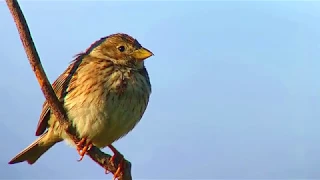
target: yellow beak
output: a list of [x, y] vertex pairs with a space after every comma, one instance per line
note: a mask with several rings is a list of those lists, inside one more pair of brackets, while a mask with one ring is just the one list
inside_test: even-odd
[[147, 49], [142, 47], [142, 48], [135, 50], [132, 54], [133, 57], [137, 60], [142, 61], [148, 58], [153, 55], [153, 53]]

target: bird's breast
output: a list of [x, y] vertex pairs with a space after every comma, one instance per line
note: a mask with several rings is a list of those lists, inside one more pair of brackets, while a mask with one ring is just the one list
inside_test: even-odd
[[144, 76], [137, 72], [115, 70], [109, 77], [104, 79], [104, 83], [101, 83], [97, 90], [93, 91], [85, 97], [79, 96], [75, 97], [73, 105], [68, 114], [72, 116], [73, 122], [77, 129], [81, 137], [88, 137], [97, 147], [104, 147], [106, 146], [130, 132], [140, 120], [146, 109], [148, 103], [151, 90], [148, 80]]
[[102, 139], [108, 139], [112, 140], [112, 142], [120, 138], [125, 135], [134, 128], [141, 118], [144, 113], [148, 103], [150, 93], [149, 89], [148, 84], [145, 79], [141, 75], [137, 74], [127, 71], [123, 72], [118, 70], [113, 76], [117, 79], [111, 84], [107, 84], [105, 97], [106, 99], [104, 110], [107, 116], [105, 120], [105, 128], [101, 134]]

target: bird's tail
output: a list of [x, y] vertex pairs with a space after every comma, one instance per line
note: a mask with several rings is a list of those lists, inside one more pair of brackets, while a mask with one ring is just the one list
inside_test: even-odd
[[13, 158], [9, 163], [9, 164], [13, 164], [22, 162], [26, 161], [29, 163], [27, 164], [32, 164], [36, 162], [40, 157], [42, 155], [56, 143], [60, 141], [58, 140], [56, 140], [49, 136], [51, 136], [52, 135], [47, 132], [42, 135], [35, 141], [22, 151]]

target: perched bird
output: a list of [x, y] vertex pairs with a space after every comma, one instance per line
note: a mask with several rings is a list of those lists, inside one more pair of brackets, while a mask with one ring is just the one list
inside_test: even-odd
[[26, 161], [30, 164], [35, 163], [41, 155], [58, 142], [65, 140], [74, 145], [77, 149], [82, 159], [88, 149], [93, 145], [99, 148], [109, 147], [113, 151], [115, 155], [120, 154], [111, 144], [131, 131], [140, 120], [146, 110], [151, 92], [151, 86], [148, 74], [143, 61], [153, 55], [151, 51], [141, 46], [137, 40], [127, 34], [119, 33], [102, 38], [91, 45], [85, 52], [78, 54], [69, 66], [58, 78], [52, 85], [57, 96], [63, 104], [69, 119], [81, 140], [79, 143], [75, 144], [64, 131], [55, 117], [50, 111], [50, 108], [47, 102], [44, 103], [35, 135], [40, 137], [11, 160], [8, 164], [13, 164]]

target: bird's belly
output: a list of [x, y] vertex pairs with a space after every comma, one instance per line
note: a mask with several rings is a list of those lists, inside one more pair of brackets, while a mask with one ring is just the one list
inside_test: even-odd
[[87, 101], [82, 103], [82, 105], [77, 108], [73, 107], [73, 108], [69, 113], [70, 118], [73, 119], [73, 124], [76, 128], [81, 138], [85, 137], [89, 140], [96, 146], [101, 148], [109, 145], [120, 138], [124, 136], [135, 127], [135, 126], [140, 120], [146, 108], [148, 98], [145, 94], [137, 92], [131, 91], [133, 92], [125, 92], [121, 94], [114, 93], [110, 92], [107, 96], [106, 101], [97, 101], [96, 103], [92, 101]]
[[136, 97], [131, 99], [131, 102], [129, 103], [127, 97], [118, 96], [120, 97], [114, 99], [107, 102], [107, 106], [105, 109], [105, 111], [108, 116], [104, 119], [101, 117], [100, 121], [104, 121], [100, 123], [102, 127], [99, 134], [96, 135], [92, 140], [95, 145], [99, 147], [104, 147], [124, 136], [133, 129], [138, 122], [139, 122], [146, 107], [142, 107], [143, 103], [140, 102], [144, 99]]

